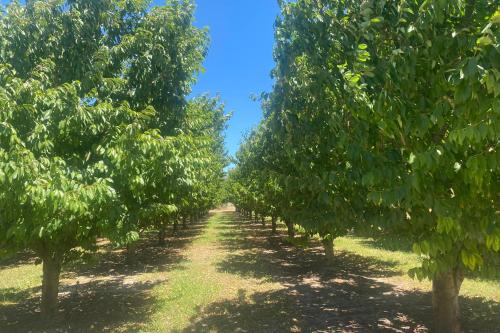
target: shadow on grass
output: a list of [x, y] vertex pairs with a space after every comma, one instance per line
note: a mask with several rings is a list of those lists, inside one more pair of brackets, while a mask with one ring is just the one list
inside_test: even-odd
[[9, 269], [18, 267], [23, 265], [34, 264], [36, 261], [36, 255], [31, 251], [26, 250], [16, 254], [13, 254], [7, 257], [0, 260], [0, 268], [5, 269]]
[[409, 239], [403, 238], [385, 237], [387, 238], [366, 238], [360, 241], [363, 245], [378, 249], [386, 250], [391, 251], [398, 251], [412, 253], [412, 243]]
[[[256, 278], [268, 282], [279, 282], [283, 289], [253, 293], [242, 288], [235, 299], [219, 301], [197, 309], [197, 314], [191, 318], [191, 324], [180, 332], [427, 332], [431, 319], [431, 294], [417, 290], [409, 291], [385, 282], [383, 278], [395, 274], [390, 268], [393, 263], [342, 252], [337, 252], [334, 261], [326, 261], [321, 247], [313, 242], [307, 249], [293, 247], [284, 242], [283, 229], [279, 236], [270, 236], [270, 228], [227, 213], [217, 226], [222, 236], [220, 242], [229, 254], [224, 260], [218, 263], [218, 270], [246, 277]], [[488, 302], [478, 298], [461, 298], [464, 332], [497, 332], [500, 325], [500, 305], [494, 302]]]
[[116, 332], [137, 332], [144, 328], [149, 318], [156, 308], [156, 300], [151, 292], [152, 288], [164, 282], [161, 274], [143, 277], [145, 273], [165, 272], [174, 269], [182, 269], [182, 264], [185, 259], [182, 251], [205, 229], [206, 220], [191, 225], [185, 230], [179, 230], [176, 237], [168, 237], [166, 247], [157, 247], [156, 233], [149, 233], [138, 243], [133, 261], [128, 260], [123, 250], [113, 249], [110, 244], [104, 243], [100, 245], [99, 252], [76, 265], [66, 265], [61, 275], [61, 284], [59, 292], [59, 310], [56, 316], [50, 320], [44, 319], [39, 310], [40, 287], [27, 290], [22, 290], [11, 288], [0, 290], [0, 295], [5, 294], [12, 302], [0, 306], [0, 332]]
[[[387, 236], [383, 238], [360, 238], [360, 244], [367, 247], [389, 251], [397, 251], [409, 253], [413, 253], [412, 246], [412, 242], [410, 239], [402, 237], [395, 237]], [[487, 281], [496, 282], [500, 282], [500, 276], [495, 276], [489, 275], [485, 272], [477, 271], [473, 272], [467, 271], [465, 277], [473, 279], [479, 279]]]

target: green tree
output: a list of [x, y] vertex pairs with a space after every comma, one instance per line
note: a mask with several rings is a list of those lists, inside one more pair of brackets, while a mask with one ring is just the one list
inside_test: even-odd
[[43, 261], [42, 311], [49, 315], [56, 310], [60, 268], [66, 253], [74, 247], [95, 248], [96, 237], [107, 236], [119, 244], [128, 244], [136, 240], [142, 223], [163, 218], [178, 210], [178, 197], [189, 177], [184, 167], [189, 162], [187, 150], [193, 147], [193, 139], [179, 134], [179, 129], [186, 114], [187, 102], [185, 98], [204, 57], [207, 43], [206, 32], [192, 26], [193, 4], [189, 1], [168, 1], [165, 7], [156, 7], [148, 11], [149, 2], [141, 0], [116, 1], [78, 0], [58, 1], [29, 1], [24, 5], [14, 1], [0, 14], [0, 241], [2, 253], [31, 248]]
[[[414, 250], [423, 256], [423, 265], [410, 273], [418, 278], [433, 279], [434, 330], [438, 332], [460, 332], [458, 297], [463, 277], [468, 271], [477, 271], [481, 274], [498, 274], [500, 230], [498, 224], [498, 183], [499, 71], [500, 57], [498, 45], [500, 13], [497, 2], [488, 0], [426, 1], [366, 1], [300, 0], [295, 2], [281, 2], [282, 14], [277, 22], [275, 55], [277, 64], [274, 73], [276, 84], [269, 99], [270, 107], [264, 120], [281, 149], [271, 149], [272, 143], [264, 143], [264, 160], [277, 161], [270, 170], [278, 170], [283, 195], [283, 216], [301, 224], [306, 230], [332, 237], [350, 229], [375, 225], [388, 233], [400, 233], [414, 240]], [[235, 173], [249, 175], [261, 171], [244, 159]], [[250, 144], [248, 156], [263, 150], [262, 146]]]
[[429, 277], [433, 282], [434, 329], [439, 332], [460, 332], [458, 297], [465, 271], [479, 271], [486, 274], [498, 267], [500, 231], [497, 221], [499, 168], [498, 164], [499, 88], [498, 4], [493, 1], [425, 1], [396, 4], [386, 7], [376, 2], [365, 2], [356, 13], [349, 15], [351, 24], [357, 27], [356, 47], [359, 51], [357, 61], [343, 69], [346, 77], [360, 77], [353, 90], [365, 100], [364, 106], [354, 109], [355, 118], [366, 121], [374, 131], [367, 150], [372, 159], [364, 168], [364, 182], [370, 192], [367, 197], [371, 202], [380, 206], [380, 213], [390, 229], [410, 235], [415, 241], [414, 250], [424, 256], [423, 266], [411, 272], [418, 278]]

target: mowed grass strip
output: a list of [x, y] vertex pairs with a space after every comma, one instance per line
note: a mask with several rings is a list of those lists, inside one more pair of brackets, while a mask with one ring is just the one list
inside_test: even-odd
[[[249, 235], [239, 231], [239, 224], [234, 222], [235, 214], [219, 212], [211, 215], [203, 228], [203, 232], [199, 235], [182, 251], [184, 260], [171, 269], [150, 272], [134, 276], [134, 280], [162, 281], [150, 290], [152, 306], [150, 315], [137, 325], [142, 332], [180, 332], [190, 327], [199, 327], [196, 323], [208, 322], [203, 320], [213, 308], [213, 304], [240, 304], [242, 309], [256, 302], [252, 295], [272, 291], [280, 290], [285, 287], [269, 278], [257, 278], [248, 275], [244, 276], [222, 270], [219, 264], [232, 255], [246, 255], [254, 253], [251, 248], [245, 246], [229, 248], [223, 244], [242, 244]], [[420, 282], [412, 279], [407, 275], [408, 269], [418, 266], [421, 259], [410, 251], [403, 241], [394, 246], [390, 244], [382, 244], [369, 238], [349, 236], [338, 238], [335, 243], [335, 250], [354, 253], [361, 256], [373, 258], [393, 263], [386, 268], [398, 274], [394, 276], [379, 278], [402, 289], [415, 289], [429, 291], [431, 287], [429, 280]], [[32, 259], [3, 265], [0, 269], [0, 307], [22, 302], [34, 296], [33, 301], [38, 301], [41, 282], [41, 265], [36, 265]], [[479, 297], [496, 302], [500, 301], [500, 281], [475, 278], [466, 278], [460, 293], [466, 297]], [[264, 252], [254, 252], [258, 256], [263, 256]], [[248, 265], [254, 265], [253, 261], [249, 259]], [[222, 306], [220, 311], [228, 311]], [[280, 303], [288, 304], [286, 299]], [[123, 331], [127, 331], [127, 327], [123, 326]], [[276, 317], [276, 311], [271, 314]], [[257, 320], [253, 317], [247, 320]]]
[[10, 267], [0, 268], [0, 306], [5, 305], [14, 304], [31, 297], [35, 296], [41, 287], [42, 271], [41, 265], [34, 265], [34, 263], [25, 263], [27, 264], [18, 265]]
[[283, 288], [279, 283], [267, 282], [261, 279], [255, 279], [221, 271], [217, 267], [217, 263], [223, 260], [230, 253], [219, 245], [223, 241], [238, 237], [238, 234], [228, 233], [227, 229], [236, 227], [221, 227], [220, 225], [229, 222], [235, 216], [231, 214], [217, 213], [209, 218], [205, 231], [187, 250], [186, 255], [188, 259], [177, 269], [167, 272], [165, 283], [155, 288], [153, 293], [157, 302], [156, 312], [152, 317], [152, 321], [144, 332], [174, 332], [181, 331], [190, 325], [203, 318], [204, 308], [214, 303], [238, 299], [242, 302], [252, 303], [251, 295], [256, 292], [262, 292], [276, 290]]
[[[394, 263], [394, 266], [387, 268], [399, 274], [397, 276], [383, 279], [406, 288], [414, 288], [425, 291], [431, 291], [431, 282], [427, 280], [420, 281], [410, 278], [407, 273], [409, 269], [420, 266], [421, 257], [410, 251], [388, 249], [376, 244], [378, 243], [369, 238], [350, 236], [345, 237], [340, 237], [336, 239], [334, 245], [337, 250], [354, 253], [364, 257], [369, 257]], [[461, 288], [460, 294], [467, 297], [480, 297], [500, 303], [500, 281], [492, 279], [471, 278], [467, 277], [464, 281]], [[390, 243], [387, 247], [391, 248]]]

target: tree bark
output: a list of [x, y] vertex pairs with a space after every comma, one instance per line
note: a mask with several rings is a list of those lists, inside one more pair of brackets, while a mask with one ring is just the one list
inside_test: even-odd
[[178, 229], [178, 222], [177, 218], [175, 219], [174, 220], [173, 227], [173, 231], [174, 235], [177, 233]]
[[326, 258], [331, 261], [334, 257], [333, 239], [331, 237], [327, 237], [322, 239], [322, 243], [324, 248]]
[[261, 215], [261, 222], [262, 226], [265, 226], [265, 216], [263, 215]]
[[459, 302], [459, 293], [461, 285], [463, 281], [463, 272], [459, 269], [452, 269], [434, 278], [433, 281], [432, 295], [433, 311], [433, 324], [434, 332], [445, 333], [461, 333], [460, 313]]
[[166, 223], [162, 222], [159, 229], [158, 236], [158, 245], [161, 246], [165, 246], [166, 228], [165, 224]]
[[285, 222], [287, 226], [287, 230], [288, 236], [289, 238], [293, 238], [295, 237], [295, 233], [294, 226], [292, 222], [287, 220]]
[[182, 219], [182, 223], [183, 229], [187, 229], [187, 220], [186, 216], [183, 216]]
[[272, 233], [273, 235], [276, 234], [277, 224], [277, 220], [276, 216], [272, 216], [272, 221], [271, 219], [272, 225]]
[[135, 264], [136, 262], [136, 247], [137, 245], [135, 241], [134, 243], [127, 244], [126, 251], [126, 260], [128, 264]]
[[58, 300], [58, 296], [59, 280], [62, 262], [62, 255], [54, 254], [50, 254], [52, 255], [47, 255], [42, 258], [43, 262], [42, 296], [41, 305], [41, 311], [45, 318], [51, 317], [57, 312]]

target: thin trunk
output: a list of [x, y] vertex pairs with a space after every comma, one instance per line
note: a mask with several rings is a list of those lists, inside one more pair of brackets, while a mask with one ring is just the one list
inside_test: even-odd
[[324, 248], [326, 258], [331, 261], [334, 257], [333, 239], [331, 237], [327, 237], [322, 239], [322, 243]]
[[161, 246], [165, 246], [166, 231], [166, 227], [165, 222], [162, 222], [159, 229], [158, 236], [158, 245]]
[[277, 220], [276, 216], [272, 216], [272, 221], [271, 219], [272, 225], [272, 233], [273, 235], [276, 234], [277, 230]]
[[263, 215], [261, 215], [261, 222], [262, 226], [265, 226], [265, 216]]
[[134, 241], [134, 243], [127, 244], [126, 251], [126, 259], [127, 263], [132, 264], [136, 263], [136, 249], [137, 245]]
[[42, 314], [46, 317], [50, 317], [54, 315], [57, 311], [58, 301], [58, 296], [59, 280], [62, 262], [62, 255], [53, 254], [51, 255], [46, 255], [43, 259], [43, 269], [42, 292], [41, 308]]
[[434, 332], [445, 333], [461, 333], [459, 298], [459, 293], [461, 285], [463, 281], [463, 275], [462, 271], [458, 269], [454, 269], [443, 273], [433, 279], [432, 297], [433, 307], [433, 319]]
[[295, 236], [295, 232], [293, 223], [290, 221], [288, 220], [285, 222], [287, 226], [287, 231], [289, 239], [290, 238], [294, 238]]
[[186, 216], [183, 216], [182, 219], [182, 223], [183, 229], [187, 229], [187, 220]]
[[178, 222], [177, 217], [175, 220], [174, 218], [173, 229], [173, 233], [176, 234], [178, 230]]

